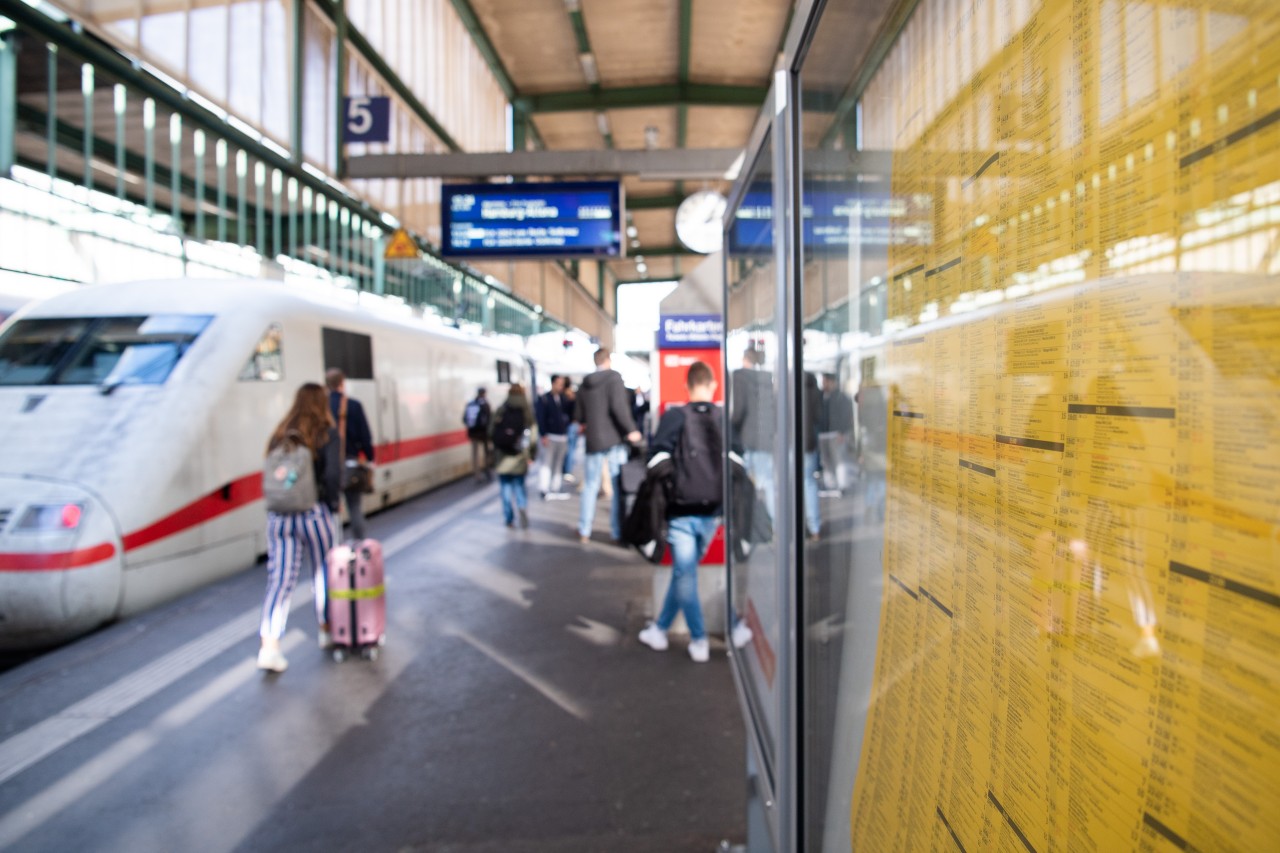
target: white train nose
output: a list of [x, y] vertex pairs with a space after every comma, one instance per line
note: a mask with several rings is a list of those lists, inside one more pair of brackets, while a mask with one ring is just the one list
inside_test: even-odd
[[52, 644], [100, 625], [117, 614], [120, 598], [122, 551], [120, 536], [110, 512], [97, 498], [75, 485], [42, 478], [0, 477], [0, 648], [23, 648]]

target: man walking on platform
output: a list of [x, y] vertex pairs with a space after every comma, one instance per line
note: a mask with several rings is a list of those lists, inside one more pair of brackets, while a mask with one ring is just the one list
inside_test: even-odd
[[345, 375], [341, 369], [333, 368], [326, 371], [326, 384], [329, 391], [330, 410], [338, 429], [342, 444], [343, 470], [340, 474], [341, 486], [348, 513], [351, 537], [358, 542], [366, 538], [366, 526], [363, 507], [364, 484], [350, 478], [349, 473], [358, 468], [359, 457], [363, 455], [367, 465], [371, 467], [374, 460], [374, 449], [370, 428], [361, 403], [347, 396], [345, 388]]
[[828, 373], [823, 375], [821, 407], [818, 423], [818, 439], [821, 458], [822, 486], [825, 491], [844, 491], [846, 486], [843, 464], [849, 452], [849, 439], [853, 429], [853, 401], [840, 389], [836, 376]]
[[[639, 634], [639, 640], [659, 652], [668, 648], [667, 634], [678, 612], [683, 611], [690, 634], [689, 655], [696, 663], [709, 661], [709, 648], [697, 586], [698, 564], [719, 527], [723, 494], [722, 475], [725, 453], [720, 413], [712, 402], [717, 385], [710, 367], [697, 360], [687, 372], [688, 404], [669, 408], [662, 416], [650, 450], [656, 456], [661, 453], [670, 454], [674, 467], [670, 496], [667, 506], [667, 540], [672, 549], [673, 572], [659, 617]], [[741, 635], [740, 646], [749, 641], [750, 633], [735, 629], [735, 640]]]
[[563, 499], [569, 496], [561, 493], [563, 471], [568, 445], [567, 431], [573, 415], [570, 403], [564, 394], [565, 378], [554, 374], [551, 379], [551, 390], [537, 399], [536, 417], [544, 452], [539, 474], [539, 490], [543, 499]]
[[578, 530], [581, 543], [589, 542], [604, 469], [607, 465], [612, 487], [610, 524], [612, 539], [620, 542], [624, 495], [619, 482], [620, 473], [629, 456], [627, 442], [637, 443], [642, 437], [633, 423], [628, 395], [620, 374], [612, 369], [609, 350], [602, 348], [596, 351], [594, 359], [597, 370], [583, 379], [579, 389], [574, 420], [581, 424], [586, 438], [585, 473]]

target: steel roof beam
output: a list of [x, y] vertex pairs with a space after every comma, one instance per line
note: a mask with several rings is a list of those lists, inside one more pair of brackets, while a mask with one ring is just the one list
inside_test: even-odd
[[515, 99], [533, 113], [544, 113], [675, 106], [739, 106], [759, 108], [768, 93], [767, 87], [735, 86], [697, 84], [666, 85], [565, 92], [523, 96]]
[[351, 178], [465, 178], [503, 176], [539, 176], [554, 177], [638, 175], [649, 180], [722, 180], [741, 153], [741, 149], [707, 149], [601, 150], [577, 151], [522, 151], [503, 153], [387, 154], [350, 157], [347, 161], [347, 175]]

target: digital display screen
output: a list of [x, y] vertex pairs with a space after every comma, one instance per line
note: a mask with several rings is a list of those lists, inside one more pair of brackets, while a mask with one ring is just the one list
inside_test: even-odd
[[[846, 252], [851, 241], [862, 246], [919, 243], [930, 243], [931, 230], [926, 215], [928, 206], [913, 200], [872, 193], [845, 185], [824, 186], [819, 183], [806, 185], [803, 206], [803, 237], [806, 251], [813, 253]], [[772, 188], [767, 185], [749, 187], [740, 205], [730, 234], [731, 251], [741, 255], [772, 251]]]
[[622, 257], [622, 191], [619, 182], [528, 183], [444, 185], [442, 197], [442, 255], [463, 258], [508, 257]]

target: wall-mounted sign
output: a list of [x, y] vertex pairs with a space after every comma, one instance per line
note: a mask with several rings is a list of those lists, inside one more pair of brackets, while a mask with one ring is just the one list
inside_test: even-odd
[[622, 257], [622, 188], [618, 182], [492, 184], [444, 185], [442, 195], [442, 255], [463, 258], [508, 257]]
[[719, 349], [723, 335], [723, 321], [719, 314], [674, 314], [661, 316], [658, 334], [658, 349]]
[[344, 113], [344, 142], [350, 143], [361, 142], [388, 142], [390, 137], [390, 98], [379, 96], [352, 96], [345, 98]]

